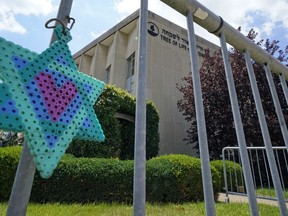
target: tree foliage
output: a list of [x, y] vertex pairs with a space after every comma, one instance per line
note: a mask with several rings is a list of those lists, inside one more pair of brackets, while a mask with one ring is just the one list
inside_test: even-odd
[[[224, 67], [221, 52], [220, 50], [212, 54], [207, 48], [203, 57], [203, 63], [200, 72], [206, 123], [208, 142], [210, 154], [211, 158], [218, 159], [220, 157], [223, 147], [237, 145], [237, 140], [234, 125]], [[232, 48], [229, 50], [231, 66], [233, 73], [237, 94], [247, 145], [254, 146], [264, 146], [259, 123], [250, 84], [243, 53]], [[268, 84], [263, 67], [263, 66], [255, 62], [252, 62], [268, 126], [272, 143], [274, 145], [283, 145], [283, 139]], [[191, 126], [187, 131], [187, 137], [184, 139], [188, 144], [197, 143], [193, 148], [199, 149], [196, 122], [194, 95], [191, 74], [182, 79], [184, 85], [177, 84], [178, 90], [183, 94], [183, 98], [177, 102], [179, 111], [183, 112], [186, 121], [191, 122]], [[252, 28], [248, 33], [247, 37], [287, 66], [288, 62], [288, 45], [284, 50], [280, 48], [279, 41], [270, 39], [256, 41], [257, 34]], [[287, 104], [284, 97], [278, 76], [273, 73], [273, 78], [276, 85], [277, 91], [285, 118], [287, 125], [288, 119], [288, 115]]]

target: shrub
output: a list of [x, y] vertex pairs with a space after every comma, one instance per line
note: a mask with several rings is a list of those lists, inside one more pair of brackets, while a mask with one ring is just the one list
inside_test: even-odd
[[[204, 198], [203, 191], [200, 160], [186, 155], [165, 155], [149, 160], [147, 163], [147, 200], [155, 202], [178, 202], [199, 201], [203, 201]], [[214, 187], [218, 184], [219, 180], [219, 175], [215, 168], [211, 166], [213, 182]], [[215, 189], [214, 194], [215, 196], [217, 192]]]
[[[104, 157], [106, 158], [117, 157], [121, 159], [133, 159], [134, 155], [134, 124], [126, 120], [116, 118], [116, 112], [132, 116], [135, 116], [136, 99], [130, 95], [127, 91], [107, 84], [104, 90], [98, 99], [94, 107], [96, 113], [103, 130], [106, 138], [104, 142], [101, 143], [97, 142], [80, 141], [74, 140], [67, 151], [78, 157]], [[147, 148], [146, 146], [147, 159], [154, 157], [158, 154], [159, 148], [159, 135], [158, 131], [159, 123], [159, 115], [154, 103], [150, 101], [147, 101], [147, 120], [146, 127], [147, 133], [146, 138]]]
[[0, 201], [8, 199], [10, 194], [17, 168], [19, 159], [21, 154], [22, 147], [17, 147], [12, 146], [14, 147], [1, 147], [0, 150]]
[[31, 197], [31, 201], [38, 202], [63, 202], [71, 203], [78, 202], [82, 203], [97, 202], [132, 202], [133, 186], [133, 161], [120, 161], [116, 159], [86, 158], [72, 158], [74, 159], [63, 160], [59, 165], [50, 179], [46, 180], [40, 178], [38, 174], [35, 177]]
[[[33, 202], [47, 203], [48, 202], [73, 203], [110, 202], [120, 202], [131, 203], [133, 198], [133, 161], [123, 161], [116, 159], [92, 158], [76, 158], [70, 155], [64, 155], [61, 161], [51, 177], [48, 179], [41, 179], [37, 171], [35, 176], [30, 200]], [[203, 200], [203, 195], [200, 163], [199, 159], [183, 155], [164, 155], [147, 161], [147, 201], [152, 202], [174, 202], [199, 201]], [[1, 167], [0, 172], [0, 193], [1, 201], [7, 201], [10, 195], [18, 161], [20, 156], [20, 152], [21, 148], [0, 148], [0, 163]], [[219, 184], [219, 174], [212, 166], [213, 185]]]
[[[240, 165], [240, 164], [233, 162], [229, 161], [225, 161], [226, 170], [227, 176], [227, 180], [228, 188], [233, 191], [235, 191], [237, 186], [237, 183], [235, 182], [238, 182], [238, 186], [243, 186], [242, 183], [241, 175], [242, 169]], [[224, 191], [225, 189], [224, 171], [223, 164], [223, 160], [213, 160], [215, 161], [211, 161], [211, 166], [215, 167], [218, 172], [219, 172], [220, 178], [219, 185], [216, 185], [218, 191]], [[232, 174], [230, 180], [230, 173]]]

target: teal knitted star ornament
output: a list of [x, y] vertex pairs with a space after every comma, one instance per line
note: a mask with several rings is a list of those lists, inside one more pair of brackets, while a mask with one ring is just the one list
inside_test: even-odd
[[39, 55], [21, 47], [0, 37], [0, 128], [5, 130], [14, 131], [20, 131], [24, 132], [26, 141], [40, 174], [43, 178], [47, 178], [51, 176], [58, 163], [65, 152], [70, 142], [75, 138], [85, 140], [104, 141], [104, 135], [96, 115], [94, 111], [93, 106], [103, 89], [105, 84], [103, 82], [79, 72], [75, 64], [67, 43], [72, 39], [68, 29], [63, 30], [61, 24], [54, 29], [58, 40], [47, 49]]

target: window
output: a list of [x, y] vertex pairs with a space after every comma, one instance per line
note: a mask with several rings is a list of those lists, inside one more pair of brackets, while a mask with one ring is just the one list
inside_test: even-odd
[[129, 93], [132, 93], [134, 89], [133, 88], [134, 81], [135, 65], [135, 51], [127, 60], [128, 69], [127, 74], [126, 84], [126, 88]]
[[111, 65], [110, 65], [106, 68], [105, 73], [105, 78], [104, 82], [108, 84], [110, 81], [110, 75]]

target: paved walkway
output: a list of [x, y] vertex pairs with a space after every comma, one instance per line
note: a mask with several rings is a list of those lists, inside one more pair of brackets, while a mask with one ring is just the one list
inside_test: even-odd
[[[238, 203], [248, 203], [248, 199], [247, 196], [235, 195], [233, 195], [229, 194], [228, 197], [229, 197], [229, 201], [233, 203], [237, 202]], [[278, 202], [274, 200], [263, 199], [261, 198], [257, 198], [257, 203], [259, 203], [271, 205], [278, 206]], [[219, 193], [218, 200], [220, 202], [225, 202], [226, 195], [224, 194], [226, 193]], [[288, 209], [288, 204], [286, 201], [286, 206]]]

